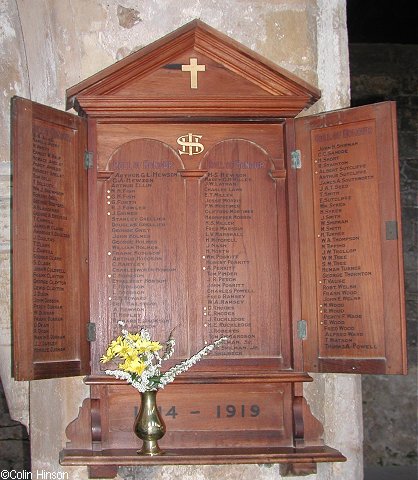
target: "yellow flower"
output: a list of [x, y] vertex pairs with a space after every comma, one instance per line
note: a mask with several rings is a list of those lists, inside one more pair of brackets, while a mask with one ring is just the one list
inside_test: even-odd
[[135, 343], [135, 348], [139, 355], [140, 354], [147, 352], [155, 352], [161, 349], [162, 345], [158, 342], [148, 341], [150, 340], [144, 340], [141, 336]]
[[105, 363], [117, 357], [126, 359], [128, 358], [132, 359], [138, 356], [138, 352], [136, 348], [134, 348], [131, 344], [121, 337], [116, 338], [118, 339], [112, 341], [108, 347], [105, 354], [101, 358], [101, 362]]
[[119, 351], [120, 352], [124, 345], [124, 341], [122, 337], [120, 336], [116, 338], [118, 339], [112, 341], [108, 347], [114, 356], [118, 355]]
[[119, 368], [124, 371], [131, 373], [135, 373], [139, 375], [141, 375], [147, 366], [142, 362], [140, 360], [137, 356], [136, 358], [132, 359], [126, 359], [124, 363], [123, 364], [119, 364]]
[[164, 347], [158, 342], [154, 341], [149, 342], [150, 346], [149, 345], [150, 351], [151, 351], [155, 352], [160, 350], [160, 349]]
[[106, 351], [106, 353], [102, 356], [100, 361], [103, 363], [105, 363], [113, 359], [116, 355], [112, 346], [110, 344]]

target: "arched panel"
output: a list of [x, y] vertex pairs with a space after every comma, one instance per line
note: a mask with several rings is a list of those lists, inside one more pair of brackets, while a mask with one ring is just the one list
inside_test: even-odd
[[287, 271], [288, 259], [281, 238], [286, 238], [286, 226], [281, 224], [281, 218], [285, 216], [286, 207], [278, 192], [284, 188], [284, 178], [274, 179], [275, 167], [268, 153], [253, 141], [236, 138], [219, 142], [208, 151], [202, 162], [202, 168], [208, 172], [202, 181], [199, 198], [202, 214], [200, 218], [201, 250], [204, 254], [202, 272], [202, 302], [204, 313], [201, 338], [209, 342], [222, 335], [228, 336], [229, 340], [219, 351], [223, 358], [242, 359], [267, 365], [283, 366], [283, 339], [287, 334], [288, 307], [286, 282], [280, 272]]

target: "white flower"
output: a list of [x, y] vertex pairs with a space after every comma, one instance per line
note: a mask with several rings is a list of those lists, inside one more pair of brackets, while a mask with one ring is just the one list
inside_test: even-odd
[[159, 383], [162, 389], [166, 385], [174, 380], [176, 376], [188, 370], [199, 361], [200, 361], [202, 357], [208, 354], [216, 347], [221, 343], [227, 340], [227, 337], [222, 337], [211, 344], [206, 346], [190, 358], [176, 365], [171, 368], [163, 374], [162, 373]]

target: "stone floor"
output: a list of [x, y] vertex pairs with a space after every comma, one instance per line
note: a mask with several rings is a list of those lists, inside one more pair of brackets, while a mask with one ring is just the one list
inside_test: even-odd
[[20, 472], [25, 471], [30, 471], [30, 447], [28, 434], [26, 428], [19, 423], [11, 419], [4, 392], [2, 385], [0, 380], [0, 471], [4, 470]]

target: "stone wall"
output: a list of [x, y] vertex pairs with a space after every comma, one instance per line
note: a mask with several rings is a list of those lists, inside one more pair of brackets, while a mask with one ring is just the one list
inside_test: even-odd
[[408, 356], [409, 372], [408, 376], [363, 376], [364, 446], [364, 465], [412, 465], [417, 463], [417, 341], [418, 319], [418, 169], [418, 45], [352, 44], [350, 49], [351, 93], [352, 105], [359, 105], [387, 100], [397, 101], [399, 147], [401, 182], [404, 261], [406, 300]]
[[[0, 373], [12, 417], [30, 426], [33, 471], [67, 472], [72, 479], [87, 478], [87, 468], [64, 468], [58, 465], [58, 453], [66, 445], [65, 426], [77, 416], [79, 406], [88, 393], [80, 378], [46, 380], [15, 383], [11, 377], [10, 288], [10, 203], [9, 104], [12, 95], [19, 95], [63, 110], [65, 90], [142, 46], [146, 45], [195, 18], [199, 18], [322, 90], [322, 98], [309, 113], [348, 106], [349, 97], [348, 53], [345, 11], [345, 0], [229, 0], [155, 0], [151, 2], [130, 0], [0, 0], [0, 97], [3, 128], [0, 132], [0, 205], [2, 209], [0, 221]], [[306, 395], [315, 414], [325, 425], [325, 443], [340, 450], [349, 460], [341, 464], [319, 464], [317, 475], [310, 475], [310, 479], [349, 480], [362, 478], [362, 448], [360, 386], [359, 378], [351, 375], [316, 375], [314, 384], [306, 387]], [[236, 465], [228, 466], [154, 467], [147, 469], [124, 469], [119, 472], [127, 478], [173, 479], [252, 478], [263, 480], [280, 478], [279, 466]]]

